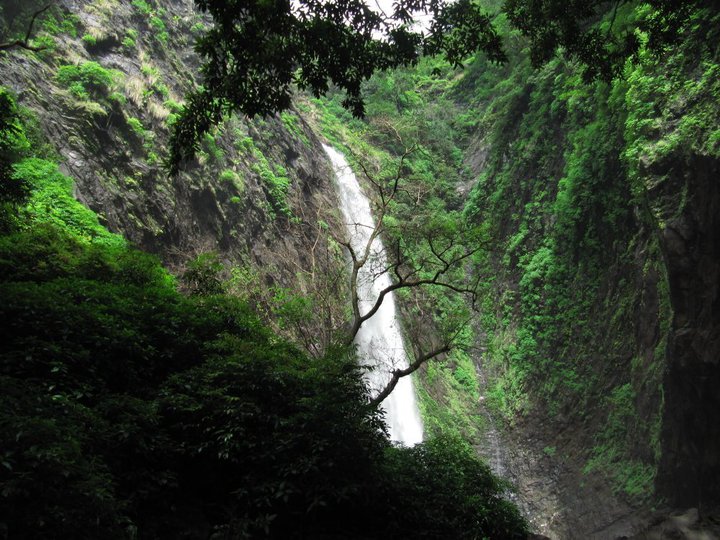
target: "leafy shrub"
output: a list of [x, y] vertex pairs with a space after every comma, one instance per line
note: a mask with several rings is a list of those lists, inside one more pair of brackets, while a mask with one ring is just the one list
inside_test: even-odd
[[224, 286], [221, 276], [223, 270], [223, 266], [217, 253], [204, 253], [189, 263], [187, 268], [183, 275], [183, 282], [190, 293], [194, 295], [205, 296], [217, 294], [224, 292]]
[[386, 473], [380, 487], [384, 494], [379, 500], [388, 501], [387, 516], [396, 516], [388, 519], [381, 538], [406, 538], [407, 531], [415, 530], [414, 538], [435, 538], [471, 539], [482, 538], [517, 539], [526, 538], [525, 523], [517, 509], [501, 495], [508, 487], [492, 474], [488, 466], [478, 460], [473, 449], [460, 439], [442, 437], [430, 440], [411, 448], [388, 448], [383, 466]]
[[150, 26], [155, 30], [159, 32], [160, 32], [164, 31], [166, 27], [164, 21], [160, 18], [156, 16], [152, 16], [149, 21]]
[[126, 33], [121, 42], [122, 47], [126, 52], [130, 52], [131, 50], [135, 49], [137, 40], [139, 35], [137, 30], [133, 29], [127, 29]]
[[85, 46], [91, 48], [97, 45], [97, 38], [94, 36], [90, 34], [84, 34], [81, 39]]
[[145, 129], [141, 121], [136, 118], [132, 117], [127, 119], [127, 123], [132, 131], [138, 138], [143, 139], [145, 133]]
[[234, 171], [229, 169], [224, 169], [221, 173], [219, 178], [221, 182], [229, 183], [232, 184], [235, 189], [238, 193], [242, 193], [245, 187], [243, 179], [238, 173]]
[[203, 152], [204, 152], [209, 156], [211, 160], [215, 162], [219, 162], [223, 159], [224, 155], [223, 151], [217, 144], [216, 138], [212, 135], [210, 133], [206, 133], [203, 138], [201, 147]]
[[50, 14], [46, 15], [42, 22], [42, 29], [49, 34], [54, 35], [58, 35], [64, 33], [73, 37], [77, 37], [77, 27], [80, 21], [76, 15], [72, 14], [67, 15], [55, 13]]
[[119, 92], [112, 92], [107, 98], [109, 102], [114, 103], [120, 106], [122, 106], [126, 104], [127, 103], [127, 99], [125, 95]]
[[112, 245], [124, 245], [124, 240], [118, 235], [110, 233], [103, 227], [99, 223], [97, 215], [72, 197], [72, 180], [60, 172], [56, 164], [47, 160], [36, 158], [27, 158], [14, 165], [14, 178], [30, 186], [31, 194], [26, 208], [24, 212], [28, 218], [37, 223], [55, 223], [78, 237], [87, 241], [103, 242]]
[[132, 0], [132, 4], [140, 13], [144, 15], [149, 15], [153, 13], [153, 9], [147, 1], [143, 0]]
[[117, 72], [103, 68], [102, 66], [95, 62], [91, 61], [76, 65], [64, 65], [59, 68], [56, 77], [58, 82], [69, 89], [77, 97], [81, 99], [102, 98], [107, 96], [111, 87], [120, 76]]

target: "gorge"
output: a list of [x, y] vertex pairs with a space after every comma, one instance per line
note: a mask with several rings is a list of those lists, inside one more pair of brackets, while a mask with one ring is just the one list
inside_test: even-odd
[[[246, 79], [212, 79], [232, 75], [233, 60], [214, 73], [196, 40], [226, 26], [194, 0], [58, 0], [38, 14], [24, 45], [0, 49], [0, 402], [0, 538], [527, 538], [532, 531], [554, 539], [719, 538], [720, 423], [716, 420], [720, 379], [720, 125], [720, 17], [715, 1], [679, 2], [685, 18], [675, 28], [662, 2], [592, 2], [593, 17], [578, 28], [598, 28], [598, 36], [637, 36], [637, 50], [614, 65], [611, 77], [587, 76], [587, 61], [566, 42], [564, 52], [545, 51], [517, 20], [524, 13], [528, 24], [547, 13], [522, 11], [536, 5], [563, 6], [562, 14], [578, 18], [574, 3], [482, 0], [474, 5], [489, 17], [504, 50], [500, 58], [480, 18], [466, 17], [487, 48], [470, 51], [458, 46], [462, 66], [432, 54], [395, 66], [390, 46], [368, 46], [348, 28], [335, 34], [331, 23], [304, 28], [314, 49], [297, 61], [315, 59], [316, 76], [289, 88], [293, 99], [278, 113], [249, 115], [222, 109], [218, 126], [198, 131], [197, 148], [187, 143], [177, 175], [167, 174], [174, 134], [197, 88], [244, 92]], [[246, 62], [264, 53], [271, 77], [251, 62], [248, 78], [271, 86], [257, 106], [283, 102], [283, 61], [307, 45], [282, 41], [302, 26], [282, 17], [284, 3], [248, 2], [248, 10], [269, 10]], [[376, 253], [356, 283], [378, 291], [400, 281], [428, 283], [396, 290], [346, 347], [353, 320], [348, 246], [360, 255], [377, 226]], [[0, 3], [0, 42], [21, 41], [44, 2]], [[388, 355], [391, 369], [404, 369], [433, 348], [440, 351], [399, 383], [380, 407], [367, 406], [387, 382], [367, 366]], [[349, 49], [347, 80], [359, 76], [364, 117], [353, 117], [353, 84], [314, 88]], [[452, 39], [427, 43], [439, 53], [467, 28], [452, 20], [443, 29]], [[376, 50], [384, 51], [389, 69], [365, 73]], [[653, 49], [653, 24], [676, 38]]]

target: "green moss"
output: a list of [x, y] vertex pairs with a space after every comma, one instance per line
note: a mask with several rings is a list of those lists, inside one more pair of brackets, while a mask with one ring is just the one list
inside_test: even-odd
[[242, 178], [238, 173], [234, 171], [229, 169], [224, 169], [220, 174], [219, 178], [221, 182], [229, 183], [234, 186], [235, 190], [239, 193], [243, 192], [245, 187], [244, 182]]
[[97, 41], [96, 37], [90, 34], [84, 34], [81, 39], [84, 45], [91, 48], [97, 45]]

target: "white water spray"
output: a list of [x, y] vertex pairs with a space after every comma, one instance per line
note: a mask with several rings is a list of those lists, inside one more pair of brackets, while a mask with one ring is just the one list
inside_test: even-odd
[[[390, 381], [390, 370], [408, 368], [408, 362], [396, 314], [394, 295], [387, 294], [379, 310], [363, 324], [355, 339], [360, 360], [365, 365], [371, 368], [368, 373], [368, 382], [373, 392], [379, 392]], [[331, 160], [336, 177], [341, 210], [353, 250], [359, 254], [363, 253], [370, 239], [375, 225], [369, 203], [345, 157], [333, 148], [323, 144], [324, 150]], [[401, 377], [393, 392], [382, 402], [389, 426], [391, 439], [407, 445], [413, 445], [423, 441], [423, 429], [411, 376]], [[358, 277], [358, 290], [361, 314], [366, 314], [371, 309], [382, 290], [391, 285], [390, 277], [387, 272], [379, 272], [387, 267], [384, 248], [379, 237], [373, 241], [368, 262], [361, 268]]]

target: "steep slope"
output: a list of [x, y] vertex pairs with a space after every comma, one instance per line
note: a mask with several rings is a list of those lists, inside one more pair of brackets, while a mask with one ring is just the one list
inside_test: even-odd
[[[465, 209], [471, 219], [485, 221], [494, 232], [495, 248], [477, 269], [488, 277], [482, 323], [486, 351], [482, 361], [491, 381], [493, 403], [511, 425], [511, 441], [522, 446], [528, 438], [557, 482], [559, 496], [558, 533], [569, 538], [596, 533], [601, 538], [632, 532], [634, 525], [622, 521], [627, 512], [603, 486], [607, 479], [614, 495], [631, 504], [671, 504], [711, 509], [717, 502], [717, 425], [706, 413], [716, 408], [717, 360], [717, 181], [718, 167], [717, 11], [698, 9], [679, 49], [657, 60], [645, 54], [614, 84], [583, 84], [573, 66], [556, 59], [539, 71], [530, 70], [522, 53], [503, 69], [476, 60], [460, 85], [461, 99], [472, 106], [476, 128], [466, 162], [479, 177]], [[619, 18], [639, 15], [625, 11]]]
[[205, 26], [190, 0], [161, 0], [156, 2], [107, 0], [102, 2], [65, 1], [42, 19], [36, 40], [48, 48], [36, 54], [25, 50], [12, 50], [0, 63], [0, 80], [18, 95], [19, 103], [34, 112], [64, 171], [76, 179], [76, 197], [104, 217], [106, 225], [144, 249], [161, 255], [167, 264], [181, 265], [203, 252], [216, 251], [230, 264], [244, 263], [265, 268], [278, 283], [289, 284], [298, 268], [310, 268], [311, 262], [306, 247], [316, 240], [319, 222], [334, 223], [331, 175], [317, 138], [298, 114], [289, 112], [275, 118], [253, 121], [230, 119], [214, 134], [205, 138], [197, 160], [176, 178], [169, 178], [162, 166], [171, 123], [184, 93], [197, 75], [197, 59], [192, 49], [193, 38]]

